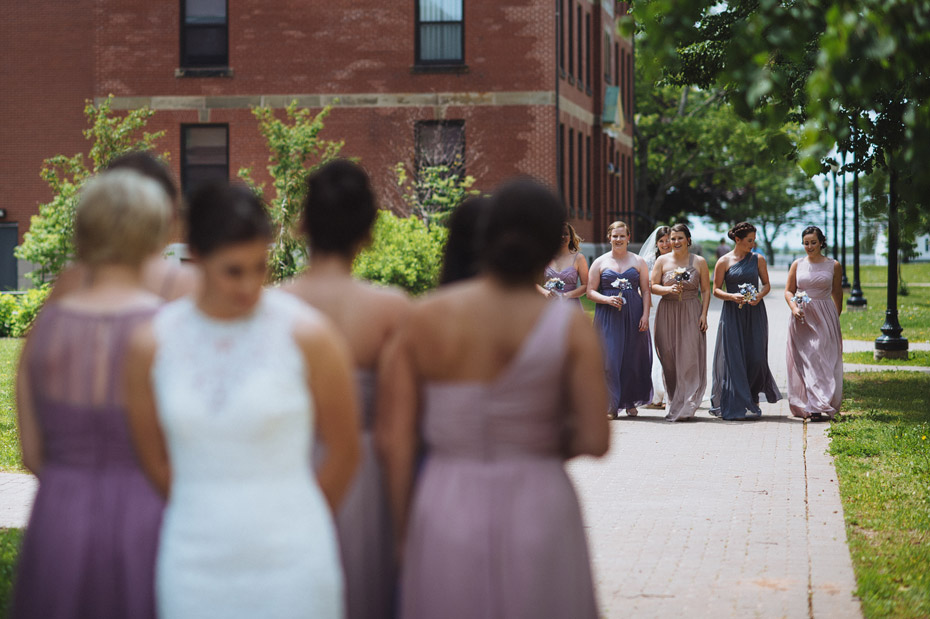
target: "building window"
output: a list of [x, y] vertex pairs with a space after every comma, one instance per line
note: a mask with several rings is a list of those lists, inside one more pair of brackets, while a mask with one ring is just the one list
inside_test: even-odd
[[584, 75], [582, 63], [583, 57], [583, 30], [582, 9], [580, 5], [577, 8], [577, 17], [576, 21], [577, 29], [578, 49], [577, 58], [577, 74], [579, 85], [580, 87]]
[[559, 0], [559, 42], [558, 40], [559, 48], [559, 66], [564, 76], [565, 69], [565, 19], [564, 2], [563, 0]]
[[627, 198], [628, 210], [632, 219], [633, 213], [635, 209], [633, 186], [634, 188], [633, 177], [633, 159], [632, 155], [627, 157], [627, 166], [626, 170], [627, 186]]
[[604, 57], [603, 61], [604, 67], [604, 79], [607, 84], [611, 84], [611, 44], [609, 35], [605, 33], [604, 36]]
[[586, 177], [587, 181], [586, 188], [586, 209], [589, 220], [591, 218], [592, 206], [592, 183], [593, 179], [591, 167], [592, 155], [592, 147], [591, 136], [586, 136]]
[[627, 181], [626, 168], [626, 163], [627, 159], [626, 155], [621, 154], [620, 157], [621, 164], [619, 172], [620, 178], [620, 198], [618, 206], [624, 217], [628, 211], [626, 185]]
[[592, 86], [591, 71], [591, 49], [592, 45], [591, 38], [591, 16], [589, 12], [585, 16], [585, 82], [589, 88]]
[[416, 62], [426, 64], [460, 64], [464, 62], [464, 41], [463, 0], [417, 0], [416, 17]]
[[615, 42], [614, 45], [614, 67], [613, 65], [614, 73], [614, 84], [619, 86], [620, 84], [619, 72], [620, 60], [620, 56], [619, 43]]
[[423, 168], [442, 166], [448, 168], [448, 175], [462, 176], [465, 171], [465, 129], [464, 120], [445, 120], [441, 121], [418, 121], [415, 126], [416, 158], [415, 162], [417, 175]]
[[574, 216], [575, 204], [575, 191], [574, 142], [574, 130], [570, 128], [568, 132], [568, 167], [569, 165], [568, 176], [569, 185], [568, 189], [569, 205], [569, 212], [570, 216]]
[[[569, 0], [568, 9], [568, 49], [567, 54], [569, 75], [574, 76], [574, 6], [574, 0]], [[573, 83], [573, 79], [569, 81]]]
[[584, 135], [580, 130], [577, 135], [578, 159], [577, 171], [578, 175], [577, 200], [577, 205], [579, 217], [583, 217], [584, 213], [584, 158]]
[[618, 82], [620, 89], [620, 103], [624, 109], [623, 110], [623, 117], [626, 118], [627, 95], [626, 96], [627, 88], [626, 63], [626, 50], [621, 50], [620, 54]]
[[628, 121], [632, 121], [633, 115], [634, 99], [634, 78], [633, 55], [634, 54], [630, 53], [627, 56], [627, 104], [625, 110]]
[[186, 196], [206, 181], [225, 181], [229, 179], [228, 138], [228, 124], [199, 124], [197, 125], [182, 125], [182, 145], [181, 172], [182, 188]]
[[565, 181], [565, 127], [564, 123], [560, 123], [559, 128], [559, 154], [558, 167], [559, 181], [558, 185], [560, 197], [564, 206], [566, 204], [565, 187], [564, 189]]
[[221, 67], [228, 67], [228, 35], [227, 0], [181, 0], [181, 66], [186, 68]]

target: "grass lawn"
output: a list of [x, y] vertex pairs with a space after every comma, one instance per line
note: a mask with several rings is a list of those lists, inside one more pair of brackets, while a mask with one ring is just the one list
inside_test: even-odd
[[22, 534], [22, 529], [0, 529], [0, 617], [6, 617], [8, 613], [12, 584], [18, 552]]
[[905, 372], [847, 373], [844, 383], [844, 416], [830, 426], [831, 452], [834, 456], [844, 508], [849, 544], [865, 617], [930, 617], [930, 515], [930, 409], [925, 402], [930, 389], [930, 375]]
[[908, 359], [887, 359], [875, 360], [872, 352], [861, 352], [843, 353], [843, 359], [844, 363], [897, 366], [917, 366], [930, 367], [930, 351], [918, 351], [910, 350]]
[[22, 340], [9, 338], [0, 338], [0, 471], [24, 471], [22, 463], [17, 429], [14, 391], [15, 371]]
[[[840, 318], [844, 338], [859, 340], [872, 340], [881, 335], [880, 329], [885, 320], [886, 302], [886, 289], [882, 287], [870, 287], [862, 290], [868, 302], [866, 310], [852, 311], [845, 309]], [[911, 286], [909, 296], [898, 296], [898, 320], [904, 330], [902, 335], [912, 342], [930, 342], [930, 287]]]
[[[901, 276], [907, 284], [922, 282], [923, 283], [930, 283], [930, 262], [923, 262], [921, 263], [910, 263], [901, 265]], [[887, 281], [887, 266], [873, 266], [860, 266], [860, 282], [863, 286], [872, 285], [884, 285]], [[853, 270], [851, 259], [847, 263], [847, 277], [852, 284]]]

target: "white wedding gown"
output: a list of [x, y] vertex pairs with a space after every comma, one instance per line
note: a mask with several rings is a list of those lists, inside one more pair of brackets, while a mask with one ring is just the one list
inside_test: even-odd
[[200, 312], [189, 298], [166, 305], [153, 322], [158, 346], [153, 368], [153, 384], [172, 469], [172, 484], [160, 541], [156, 581], [158, 612], [161, 618], [240, 618], [344, 617], [343, 585], [332, 515], [313, 475], [310, 460], [313, 425], [313, 400], [306, 386], [305, 363], [292, 335], [295, 314], [309, 310], [297, 300], [279, 291], [265, 291], [255, 311], [247, 318], [230, 321], [213, 320]]

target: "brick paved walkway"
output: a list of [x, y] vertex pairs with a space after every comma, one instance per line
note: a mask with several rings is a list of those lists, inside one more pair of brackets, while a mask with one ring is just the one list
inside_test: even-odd
[[[693, 422], [671, 424], [663, 420], [664, 411], [640, 409], [640, 416], [612, 422], [612, 446], [605, 459], [579, 459], [569, 466], [584, 509], [602, 617], [861, 617], [858, 601], [852, 595], [855, 585], [833, 465], [827, 453], [826, 424], [806, 424], [790, 417], [786, 400], [774, 405], [763, 404], [763, 419], [753, 422], [723, 422], [710, 416], [704, 407]], [[766, 299], [770, 323], [770, 365], [782, 391], [786, 391], [785, 334], [790, 315], [778, 289]], [[707, 357], [712, 357], [720, 302], [712, 302]], [[772, 272], [773, 285], [783, 289], [786, 272]]]

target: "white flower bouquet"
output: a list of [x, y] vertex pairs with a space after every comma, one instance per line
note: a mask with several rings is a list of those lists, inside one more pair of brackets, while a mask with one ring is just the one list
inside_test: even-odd
[[739, 294], [743, 296], [743, 301], [739, 303], [739, 309], [741, 309], [745, 303], [755, 301], [758, 297], [758, 291], [754, 285], [749, 283], [744, 283], [739, 285]]

